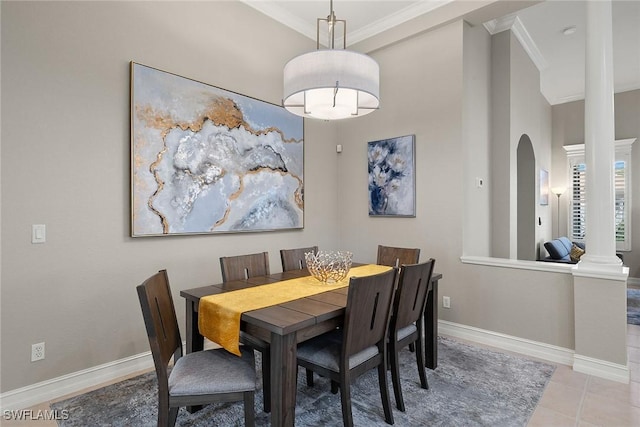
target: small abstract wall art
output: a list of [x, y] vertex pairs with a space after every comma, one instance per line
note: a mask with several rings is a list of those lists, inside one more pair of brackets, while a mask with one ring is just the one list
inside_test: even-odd
[[382, 216], [415, 217], [415, 134], [383, 140], [368, 142], [368, 176], [369, 216]]
[[248, 232], [303, 228], [304, 195], [303, 162], [304, 155], [303, 119], [288, 112], [282, 107], [132, 62], [131, 67], [131, 149], [132, 237], [216, 233]]

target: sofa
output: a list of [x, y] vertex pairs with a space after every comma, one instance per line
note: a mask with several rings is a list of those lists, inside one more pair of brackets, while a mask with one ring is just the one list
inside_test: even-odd
[[[544, 247], [549, 255], [539, 261], [562, 263], [575, 264], [579, 261], [581, 256], [585, 253], [586, 248], [584, 243], [578, 242], [571, 242], [568, 238], [563, 236], [544, 243]], [[623, 255], [619, 253], [615, 254], [623, 261]]]
[[[541, 260], [541, 261], [562, 263], [575, 264], [579, 261], [580, 256], [585, 252], [585, 247], [583, 243], [577, 242], [571, 242], [567, 237], [563, 236], [544, 243], [544, 247], [549, 255]], [[573, 257], [572, 254], [572, 249], [573, 251]]]

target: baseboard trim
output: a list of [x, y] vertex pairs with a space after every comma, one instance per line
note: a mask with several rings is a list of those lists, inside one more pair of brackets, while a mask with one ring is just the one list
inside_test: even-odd
[[574, 351], [569, 349], [495, 332], [439, 319], [438, 326], [439, 333], [466, 340], [529, 356], [556, 363], [572, 366], [574, 359]]
[[125, 376], [153, 368], [153, 359], [150, 352], [143, 353], [94, 367], [10, 391], [0, 394], [0, 410], [15, 410], [27, 408], [45, 402], [57, 399], [65, 395], [78, 392], [84, 389], [98, 385]]
[[630, 372], [627, 366], [617, 364], [576, 354], [574, 350], [569, 349], [495, 332], [442, 320], [438, 320], [439, 333], [462, 339], [537, 358], [551, 362], [571, 366], [574, 371], [591, 375], [613, 381], [624, 383], [630, 383]]
[[[631, 378], [628, 367], [601, 360], [575, 354], [573, 350], [452, 322], [439, 319], [438, 323], [439, 333], [450, 336], [549, 361], [570, 366], [576, 371], [627, 384]], [[136, 355], [24, 387], [0, 394], [0, 411], [22, 409], [58, 398], [132, 374], [154, 368], [153, 359], [149, 351]]]
[[575, 354], [573, 366], [574, 371], [583, 373], [622, 383], [628, 384], [630, 380], [630, 372], [627, 366], [622, 365], [588, 357], [583, 355]]

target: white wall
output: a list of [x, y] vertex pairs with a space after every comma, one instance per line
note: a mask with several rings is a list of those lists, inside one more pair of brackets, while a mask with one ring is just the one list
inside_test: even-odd
[[[322, 248], [333, 247], [338, 235], [336, 205], [337, 170], [333, 124], [305, 121], [305, 228], [301, 231], [231, 235], [208, 235], [184, 237], [129, 238], [130, 209], [129, 62], [134, 61], [274, 103], [281, 102], [283, 65], [291, 57], [314, 48], [315, 43], [238, 2], [2, 2], [2, 297], [2, 372], [2, 392], [144, 352], [149, 350], [134, 286], [161, 268], [167, 268], [181, 320], [185, 314], [179, 290], [220, 281], [219, 256], [269, 251], [272, 271], [280, 271], [279, 248], [318, 245]], [[30, 243], [31, 223], [47, 225], [47, 243], [36, 245]], [[46, 342], [46, 360], [30, 363], [31, 343]]]

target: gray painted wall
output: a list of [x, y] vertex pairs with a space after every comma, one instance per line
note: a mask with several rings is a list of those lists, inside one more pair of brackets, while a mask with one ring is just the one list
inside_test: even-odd
[[[491, 145], [492, 196], [491, 200], [492, 212], [492, 256], [502, 258], [518, 258], [518, 253], [529, 253], [524, 259], [534, 259], [537, 252], [536, 243], [551, 239], [551, 205], [540, 205], [538, 201], [539, 187], [539, 172], [541, 168], [549, 171], [551, 163], [551, 108], [540, 92], [540, 79], [539, 72], [511, 30], [492, 35], [491, 50], [491, 94], [492, 98]], [[531, 141], [535, 158], [534, 171], [536, 184], [534, 194], [527, 194], [526, 197], [536, 199], [530, 217], [536, 221], [540, 217], [541, 224], [534, 227], [518, 227], [518, 203], [519, 191], [517, 163], [517, 147], [522, 135], [527, 135]], [[522, 251], [517, 250], [523, 241], [531, 248]], [[527, 232], [521, 239], [519, 232]]]
[[[482, 62], [464, 54], [474, 49], [465, 50], [462, 44], [470, 31], [472, 36], [477, 29], [458, 22], [417, 36], [374, 53], [381, 66], [381, 96], [384, 103], [380, 111], [361, 119], [339, 123], [338, 137], [345, 150], [339, 157], [339, 205], [341, 209], [341, 242], [364, 262], [374, 261], [377, 244], [416, 246], [422, 249], [421, 258], [435, 257], [436, 270], [444, 274], [439, 294], [451, 296], [451, 309], [440, 308], [440, 319], [567, 348], [573, 348], [574, 343], [572, 275], [547, 272], [462, 264], [464, 216], [475, 207], [465, 204], [465, 164], [460, 160], [469, 157], [467, 150], [475, 148], [473, 120], [480, 123], [477, 128], [481, 144], [488, 125], [476, 116], [463, 124], [461, 113], [486, 115], [476, 96], [484, 89], [465, 90], [466, 78], [463, 73], [466, 68]], [[366, 141], [414, 133], [416, 137], [417, 187], [417, 218], [368, 218], [366, 206]], [[487, 79], [481, 78], [474, 83], [482, 85]]]
[[510, 121], [511, 99], [511, 66], [510, 31], [504, 31], [491, 37], [491, 135], [490, 151], [491, 189], [491, 239], [492, 249], [491, 256], [501, 258], [516, 258], [515, 249], [512, 253], [511, 242], [512, 230], [510, 208], [512, 201], [511, 180], [511, 142]]
[[[463, 254], [490, 257], [491, 253], [492, 236], [491, 231], [491, 204], [492, 190], [490, 159], [491, 127], [491, 36], [483, 26], [472, 27], [465, 22], [463, 48], [463, 74], [464, 94], [463, 117], [463, 159], [465, 166], [463, 172], [463, 186], [465, 193], [465, 204], [474, 208], [463, 210], [464, 222], [463, 235], [464, 243]], [[479, 178], [482, 183], [478, 183]]]
[[[179, 290], [220, 281], [219, 256], [269, 251], [272, 271], [280, 271], [279, 248], [315, 245], [325, 249], [336, 247], [339, 232], [336, 188], [338, 184], [334, 126], [326, 122], [305, 122], [305, 228], [301, 231], [231, 235], [209, 235], [185, 237], [129, 238], [130, 205], [129, 68], [130, 60], [275, 103], [281, 102], [283, 64], [293, 56], [315, 48], [315, 43], [238, 2], [2, 2], [2, 307], [2, 392], [141, 353], [149, 350], [134, 286], [161, 268], [168, 270], [181, 323], [185, 313]], [[36, 245], [30, 243], [31, 223], [47, 225], [47, 243]], [[46, 360], [30, 363], [31, 343], [46, 342]]]
[[[275, 103], [280, 101], [282, 65], [293, 56], [314, 49], [316, 44], [237, 2], [2, 2], [2, 187], [1, 392], [7, 391], [149, 351], [134, 286], [159, 269], [168, 268], [181, 323], [183, 312], [179, 290], [220, 281], [219, 256], [268, 250], [273, 271], [279, 271], [278, 248], [318, 244], [322, 249], [353, 249], [356, 261], [374, 262], [377, 244], [420, 246], [423, 258], [435, 257], [436, 270], [444, 274], [440, 294], [451, 296], [452, 308], [441, 312], [441, 319], [571, 349], [574, 345], [572, 276], [567, 274], [462, 264], [465, 193], [463, 157], [473, 143], [464, 136], [474, 134], [475, 125], [465, 129], [465, 80], [464, 23], [458, 21], [380, 49], [372, 55], [380, 62], [382, 109], [364, 118], [334, 123], [305, 121], [305, 229], [301, 231], [251, 234], [133, 239], [129, 237], [129, 64], [131, 60]], [[366, 141], [415, 133], [417, 144], [417, 218], [369, 218], [367, 214]], [[47, 244], [30, 244], [30, 226], [35, 223], [47, 224]], [[30, 344], [46, 341], [46, 360], [29, 363]], [[345, 152], [336, 155], [335, 144], [342, 144]], [[479, 124], [478, 134], [486, 133], [487, 125]]]
[[[528, 233], [523, 239], [535, 247], [535, 242], [550, 240], [552, 236], [551, 205], [540, 205], [539, 200], [540, 189], [539, 184], [540, 169], [550, 171], [551, 159], [551, 107], [540, 91], [540, 73], [515, 36], [510, 32], [511, 44], [511, 84], [510, 137], [512, 154], [511, 173], [512, 178], [517, 172], [513, 166], [518, 142], [525, 133], [531, 141], [535, 157], [535, 193], [527, 196], [535, 200], [534, 207], [534, 225], [536, 219], [540, 218], [542, 224], [528, 229]], [[514, 204], [511, 205], [512, 223], [517, 221], [517, 213], [514, 219]], [[516, 245], [520, 238], [518, 234], [516, 241], [511, 240], [511, 246]], [[512, 193], [512, 200], [518, 198], [517, 193]], [[536, 252], [532, 246], [531, 251]]]

